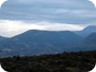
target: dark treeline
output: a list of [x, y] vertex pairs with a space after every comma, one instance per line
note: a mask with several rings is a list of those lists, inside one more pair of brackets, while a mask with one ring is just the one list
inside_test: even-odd
[[94, 68], [96, 60], [96, 51], [84, 51], [86, 52], [82, 51], [84, 52], [65, 52], [61, 54], [46, 55], [34, 56], [30, 57], [32, 56], [28, 57], [29, 56], [21, 57], [17, 56], [6, 58], [1, 58], [0, 61], [2, 65], [2, 67], [6, 70], [10, 72], [88, 72], [88, 71], [93, 69], [91, 68]]

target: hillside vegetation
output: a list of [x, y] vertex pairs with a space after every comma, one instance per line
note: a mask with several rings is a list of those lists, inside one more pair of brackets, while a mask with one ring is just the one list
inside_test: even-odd
[[29, 56], [24, 57], [14, 56], [15, 57], [4, 58], [0, 59], [1, 64], [2, 62], [2, 67], [6, 70], [10, 72], [87, 72], [92, 69], [95, 65], [96, 59], [96, 51], [86, 51], [84, 52], [65, 52], [61, 54], [55, 54], [51, 55], [53, 54], [47, 55], [33, 56], [27, 57]]

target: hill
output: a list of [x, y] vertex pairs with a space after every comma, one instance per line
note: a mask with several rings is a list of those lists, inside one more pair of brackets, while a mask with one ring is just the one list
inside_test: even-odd
[[86, 37], [84, 38], [83, 39], [79, 45], [77, 47], [73, 48], [73, 50], [78, 48], [78, 51], [85, 51], [96, 50], [96, 33], [94, 32], [92, 33]]
[[[81, 36], [71, 31], [50, 31], [34, 30], [30, 30], [23, 33], [14, 37], [10, 38], [1, 39], [0, 44], [0, 57], [16, 56], [18, 55], [21, 56], [29, 56], [36, 55], [49, 54], [53, 54], [60, 53], [64, 51], [69, 51], [67, 52], [74, 51], [83, 51], [96, 50], [96, 39], [95, 26], [91, 26], [86, 28], [82, 31], [80, 31], [84, 33], [84, 32], [88, 32], [89, 30], [89, 33], [87, 34], [85, 33], [86, 37]], [[82, 35], [84, 35], [83, 33]]]
[[87, 36], [84, 40], [84, 44], [88, 46], [86, 47], [95, 48], [96, 48], [96, 33], [95, 32]]
[[96, 32], [96, 26], [89, 26], [84, 29], [80, 31], [75, 31], [76, 34], [80, 36], [85, 37], [89, 35], [94, 32]]
[[32, 56], [29, 57], [25, 56], [27, 57], [22, 57], [16, 56], [9, 58], [4, 58], [0, 59], [1, 64], [2, 62], [2, 67], [9, 72], [87, 72], [91, 70], [92, 70], [95, 65], [96, 59], [96, 51], [87, 51], [83, 52], [64, 52], [60, 54], [54, 54], [54, 55], [52, 54], [48, 55]]
[[0, 36], [0, 41], [7, 39], [7, 37]]
[[8, 56], [13, 55], [32, 55], [45, 54], [49, 54], [58, 53], [62, 52], [66, 50], [70, 50], [68, 51], [72, 50], [71, 47], [73, 47], [79, 44], [79, 43], [82, 39], [81, 37], [70, 31], [41, 31], [35, 30], [32, 30], [28, 31], [22, 34], [16, 36], [9, 39], [4, 40], [0, 42], [1, 55], [7, 56], [10, 55]]

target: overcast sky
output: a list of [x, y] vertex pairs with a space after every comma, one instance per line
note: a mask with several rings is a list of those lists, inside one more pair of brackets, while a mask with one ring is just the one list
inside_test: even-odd
[[55, 30], [53, 31], [64, 30], [81, 30], [85, 27], [89, 25], [96, 25], [96, 9], [94, 5], [90, 2], [87, 0], [9, 0], [3, 4], [1, 9], [0, 10], [0, 35], [10, 37], [21, 33], [26, 31], [30, 29], [49, 30]]

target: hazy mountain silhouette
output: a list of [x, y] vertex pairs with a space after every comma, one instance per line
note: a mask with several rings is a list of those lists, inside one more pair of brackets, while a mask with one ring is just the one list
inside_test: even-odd
[[87, 27], [81, 31], [76, 31], [75, 33], [83, 37], [85, 37], [89, 35], [93, 32], [96, 32], [96, 26], [89, 26]]
[[8, 38], [1, 36], [0, 37], [0, 41]]
[[73, 45], [77, 42], [80, 42], [78, 41], [82, 38], [81, 37], [70, 31], [43, 31], [35, 30], [32, 30], [28, 31], [24, 33], [14, 37], [12, 38], [21, 41], [19, 42], [24, 42], [24, 43], [33, 45], [34, 47], [40, 45], [40, 47], [43, 46], [43, 47], [47, 45], [49, 46], [53, 44], [54, 45], [57, 47], [60, 46], [58, 47], [62, 46], [60, 47], [65, 47], [69, 45], [69, 44], [72, 45]]
[[96, 33], [91, 33], [90, 35], [85, 38], [85, 42], [89, 47], [93, 47], [94, 48], [95, 47], [96, 49]]
[[[3, 56], [21, 55], [31, 55], [46, 54], [50, 54], [59, 53], [65, 51], [74, 51], [89, 50], [96, 50], [96, 37], [95, 28], [96, 26], [90, 26], [86, 28], [77, 34], [77, 31], [76, 33], [69, 31], [48, 31], [34, 30], [30, 30], [14, 37], [10, 38], [9, 38], [2, 40], [3, 39], [1, 36], [0, 47], [0, 55]], [[82, 37], [81, 34], [82, 34], [84, 33], [84, 34]]]
[[96, 33], [94, 33], [96, 32], [92, 33], [86, 37], [84, 38], [83, 39], [80, 44], [81, 45], [79, 45], [75, 48], [72, 49], [76, 49], [80, 51], [81, 50], [85, 50], [83, 51], [90, 50], [96, 50]]
[[74, 47], [74, 46], [79, 44], [80, 40], [82, 40], [82, 38], [74, 33], [69, 31], [43, 31], [35, 30], [31, 30], [29, 31], [28, 31], [24, 33], [19, 35], [12, 38], [1, 41], [0, 45], [1, 53], [2, 53], [7, 52], [6, 53], [5, 54], [5, 55], [7, 54], [12, 55], [16, 54], [14, 55], [29, 55], [42, 54], [46, 54], [55, 53], [62, 52], [66, 50], [72, 50], [68, 48]]

